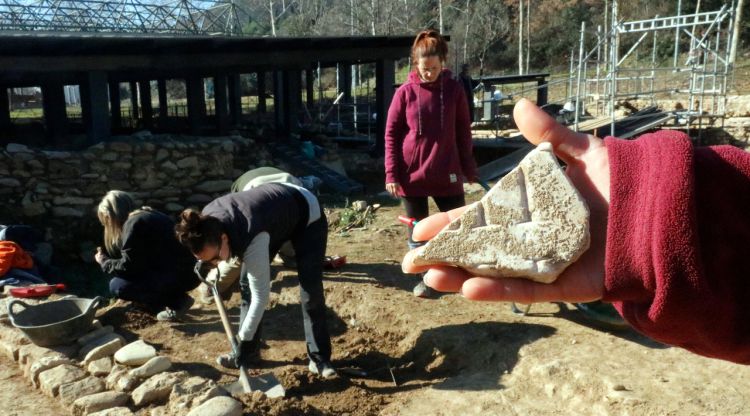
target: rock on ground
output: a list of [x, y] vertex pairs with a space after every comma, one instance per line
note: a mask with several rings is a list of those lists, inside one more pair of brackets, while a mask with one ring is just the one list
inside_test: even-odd
[[223, 396], [225, 397], [216, 397], [209, 400], [194, 409], [188, 413], [188, 416], [242, 416], [242, 405], [237, 401], [229, 397]]
[[99, 377], [90, 376], [83, 379], [70, 383], [64, 384], [59, 387], [59, 397], [62, 403], [67, 406], [71, 405], [78, 398], [101, 392], [105, 390], [105, 384]]
[[156, 351], [154, 347], [141, 340], [137, 340], [117, 350], [114, 356], [116, 363], [132, 366], [139, 366], [145, 364], [147, 361], [156, 356]]
[[128, 402], [130, 396], [127, 394], [119, 392], [107, 391], [82, 397], [74, 401], [72, 408], [72, 412], [74, 416], [82, 416], [108, 409], [122, 406]]
[[173, 386], [186, 377], [186, 372], [171, 372], [169, 373], [160, 373], [148, 379], [132, 392], [133, 403], [139, 407], [151, 404], [164, 402], [169, 396]]

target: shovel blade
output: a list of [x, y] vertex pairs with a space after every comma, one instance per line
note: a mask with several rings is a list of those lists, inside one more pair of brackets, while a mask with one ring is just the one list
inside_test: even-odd
[[232, 395], [239, 395], [259, 391], [270, 398], [285, 397], [285, 389], [281, 383], [273, 373], [266, 373], [253, 377], [247, 377], [250, 385], [250, 391], [246, 391], [242, 386], [242, 382], [238, 381], [222, 387]]

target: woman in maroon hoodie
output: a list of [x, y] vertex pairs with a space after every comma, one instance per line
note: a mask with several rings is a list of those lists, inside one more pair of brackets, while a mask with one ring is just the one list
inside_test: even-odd
[[[557, 155], [567, 164], [566, 173], [588, 203], [591, 213], [591, 247], [550, 285], [523, 279], [497, 279], [474, 277], [458, 268], [431, 266], [424, 279], [429, 286], [443, 292], [459, 292], [468, 299], [488, 301], [511, 301], [525, 303], [556, 301], [581, 302], [600, 300], [611, 303], [632, 327], [644, 334], [663, 343], [681, 347], [701, 355], [750, 365], [750, 261], [750, 153], [733, 146], [694, 147], [687, 136], [679, 132], [667, 130], [642, 135], [637, 140], [603, 139], [572, 131], [559, 124], [527, 100], [521, 100], [514, 108], [514, 118], [522, 134], [534, 144], [549, 140]], [[448, 213], [435, 215], [421, 222], [413, 231], [417, 240], [427, 240], [463, 211], [458, 209]], [[405, 257], [402, 267], [406, 273], [424, 272], [428, 267], [414, 265], [412, 251]]]
[[[465, 205], [463, 186], [464, 178], [471, 182], [477, 181], [476, 165], [473, 158], [470, 118], [462, 85], [451, 76], [451, 71], [443, 67], [448, 51], [447, 43], [436, 30], [424, 30], [416, 36], [411, 53], [412, 62], [417, 68], [410, 72], [407, 81], [396, 91], [390, 106], [386, 123], [385, 142], [385, 158], [386, 190], [392, 195], [402, 198], [407, 216], [420, 220], [429, 215], [427, 198], [432, 197], [441, 212]], [[414, 295], [422, 297], [429, 296], [428, 288], [421, 281], [414, 289]], [[411, 238], [411, 227], [408, 242], [410, 249], [418, 245]]]

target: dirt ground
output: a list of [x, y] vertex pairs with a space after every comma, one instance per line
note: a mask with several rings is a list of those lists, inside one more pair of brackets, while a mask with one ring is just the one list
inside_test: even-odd
[[[346, 255], [349, 263], [340, 269], [327, 271], [324, 281], [335, 366], [363, 371], [364, 375], [341, 374], [332, 380], [321, 380], [308, 373], [295, 270], [276, 266], [270, 304], [263, 321], [263, 364], [252, 373], [273, 372], [287, 388], [286, 399], [267, 399], [255, 396], [242, 397], [246, 415], [292, 416], [302, 415], [748, 415], [750, 407], [750, 367], [697, 356], [686, 351], [661, 345], [630, 330], [610, 331], [592, 324], [571, 304], [534, 304], [526, 317], [512, 313], [508, 303], [479, 303], [466, 301], [458, 295], [446, 294], [434, 299], [418, 299], [410, 294], [417, 277], [402, 275], [399, 262], [406, 250], [406, 228], [395, 219], [401, 212], [396, 201], [372, 198], [368, 202], [382, 204], [370, 225], [343, 233], [331, 231], [328, 242], [328, 255]], [[128, 340], [142, 338], [173, 359], [176, 368], [224, 383], [235, 381], [238, 373], [220, 368], [214, 361], [216, 355], [229, 349], [215, 306], [196, 303], [185, 322], [177, 324], [159, 323], [118, 303], [99, 311], [102, 322], [115, 325]], [[9, 359], [0, 356], [0, 415], [47, 415], [66, 414], [59, 404], [32, 388]], [[239, 296], [235, 293], [227, 304], [232, 321], [239, 319]], [[343, 204], [327, 204], [329, 217], [335, 217]], [[477, 189], [466, 195], [469, 201], [482, 197]], [[138, 414], [147, 415], [152, 409], [143, 409]]]
[[[252, 373], [271, 371], [282, 380], [288, 392], [284, 400], [244, 396], [245, 414], [252, 415], [570, 415], [718, 415], [747, 414], [750, 406], [750, 367], [700, 357], [683, 350], [663, 346], [631, 331], [609, 332], [591, 325], [571, 304], [534, 304], [527, 317], [513, 314], [508, 303], [474, 303], [450, 293], [435, 299], [414, 298], [410, 292], [417, 278], [401, 274], [400, 260], [405, 251], [405, 227], [395, 220], [400, 211], [396, 202], [383, 202], [372, 224], [344, 233], [330, 233], [328, 254], [347, 255], [348, 265], [325, 273], [325, 287], [335, 366], [360, 369], [368, 374], [356, 376], [342, 374], [333, 380], [321, 380], [308, 373], [295, 270], [275, 266], [271, 302], [262, 322], [266, 346], [262, 353], [263, 364]], [[215, 355], [229, 349], [214, 305], [195, 305], [186, 321], [178, 324], [159, 323], [117, 305], [101, 311], [101, 321], [117, 325], [126, 338], [140, 337], [174, 359], [177, 368], [224, 383], [236, 380], [236, 372], [224, 370], [214, 363]], [[236, 292], [228, 303], [231, 318], [237, 320], [239, 296]], [[468, 199], [478, 199], [480, 192], [473, 192]]]

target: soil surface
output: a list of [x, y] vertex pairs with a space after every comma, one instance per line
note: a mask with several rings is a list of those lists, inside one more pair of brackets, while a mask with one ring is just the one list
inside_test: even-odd
[[[395, 220], [401, 212], [396, 202], [383, 202], [372, 223], [343, 233], [330, 231], [328, 255], [347, 255], [347, 265], [325, 273], [325, 289], [335, 365], [343, 371], [334, 379], [324, 381], [308, 373], [296, 275], [296, 271], [275, 265], [271, 299], [262, 324], [265, 341], [261, 364], [250, 373], [273, 372], [287, 388], [286, 399], [268, 399], [256, 394], [242, 397], [247, 415], [530, 415], [534, 414], [631, 415], [718, 415], [747, 414], [750, 403], [750, 367], [704, 358], [683, 350], [658, 344], [628, 329], [611, 331], [595, 326], [571, 304], [534, 304], [526, 317], [513, 313], [508, 303], [475, 303], [451, 293], [431, 299], [419, 299], [410, 293], [418, 278], [401, 274], [400, 261], [405, 251], [406, 228]], [[173, 358], [177, 368], [224, 383], [235, 381], [238, 373], [220, 368], [214, 361], [216, 355], [229, 349], [215, 306], [196, 303], [185, 323], [161, 324], [118, 303], [100, 312], [102, 322], [118, 325], [120, 333], [132, 340], [139, 336]], [[231, 320], [237, 321], [239, 296], [236, 292], [227, 303]], [[467, 199], [477, 200], [482, 194], [474, 189]], [[341, 209], [329, 211], [329, 217], [335, 217]]]

